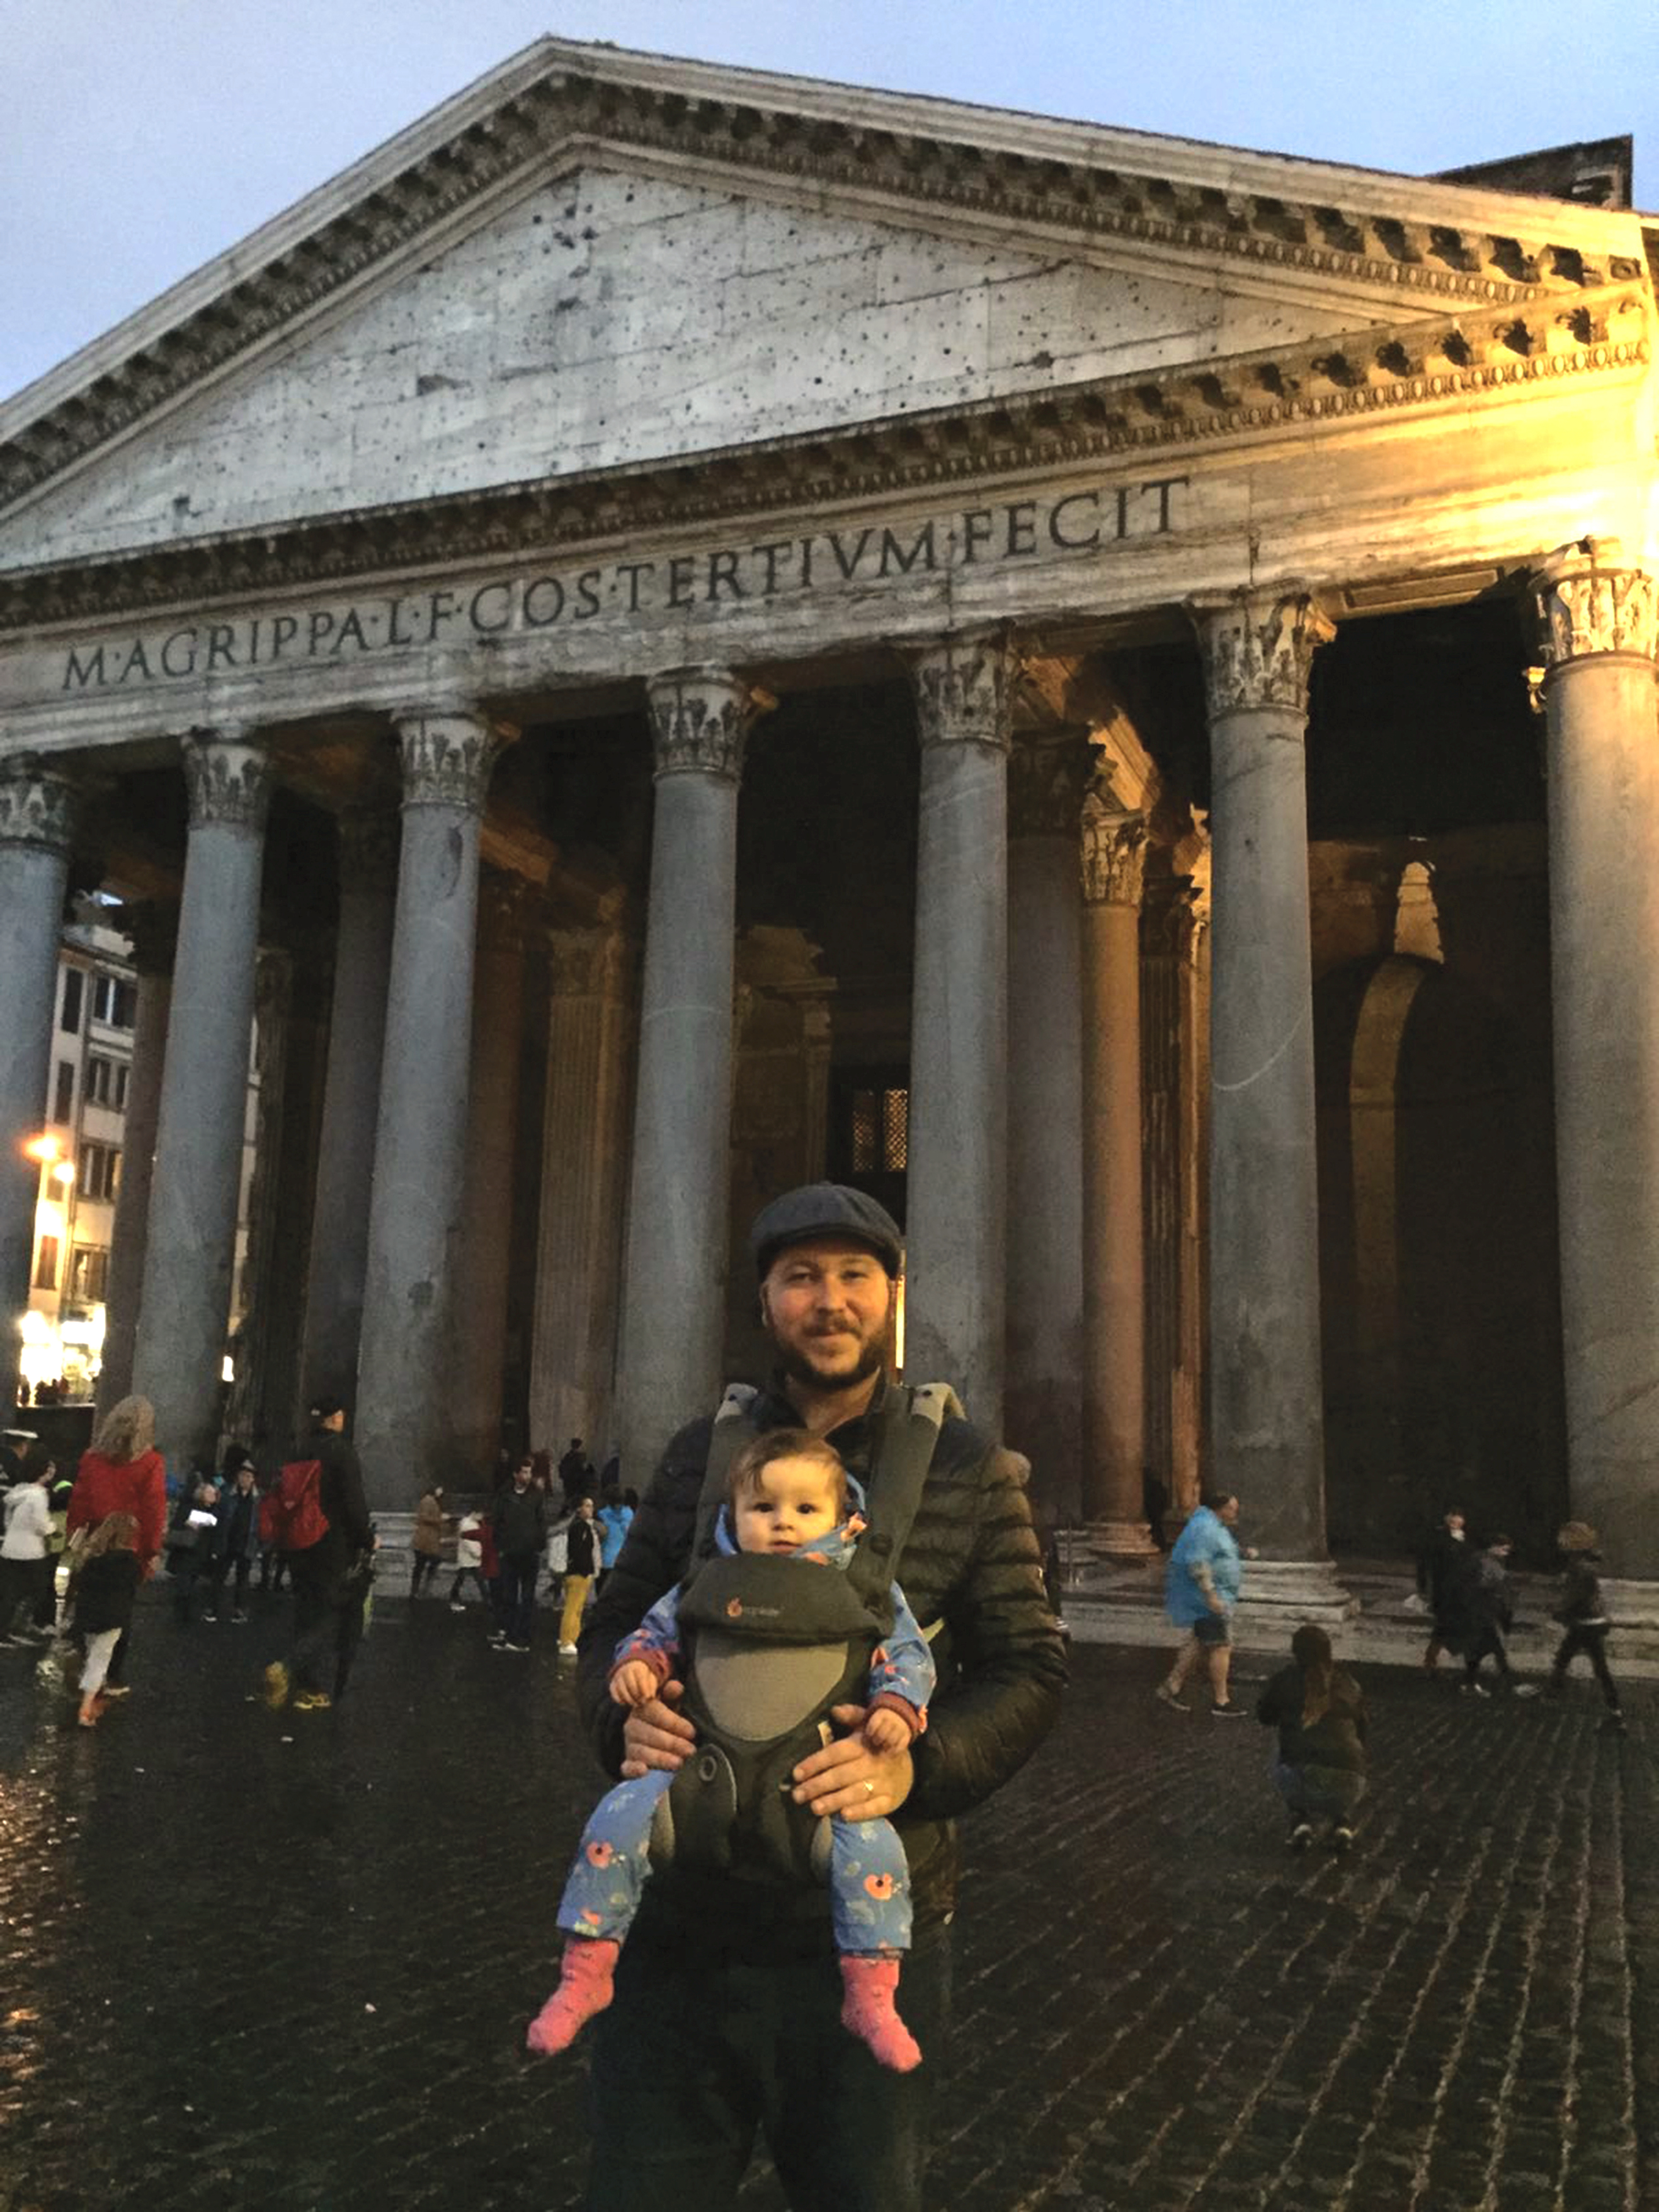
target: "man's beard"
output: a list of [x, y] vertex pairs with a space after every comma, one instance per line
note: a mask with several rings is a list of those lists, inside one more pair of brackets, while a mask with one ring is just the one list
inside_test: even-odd
[[878, 1335], [863, 1346], [855, 1367], [843, 1374], [826, 1375], [809, 1359], [802, 1348], [778, 1344], [779, 1364], [787, 1378], [811, 1390], [837, 1393], [860, 1386], [880, 1372], [885, 1359], [884, 1334]]

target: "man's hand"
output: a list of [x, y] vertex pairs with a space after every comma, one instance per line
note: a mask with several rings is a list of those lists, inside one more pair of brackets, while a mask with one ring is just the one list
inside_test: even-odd
[[[793, 1801], [820, 1816], [840, 1815], [854, 1821], [886, 1816], [899, 1808], [909, 1795], [915, 1778], [908, 1748], [883, 1753], [872, 1751], [860, 1733], [844, 1735], [801, 1762], [793, 1771]], [[850, 1705], [834, 1708], [830, 1718], [842, 1729], [860, 1730], [867, 1717], [866, 1707]]]
[[672, 1679], [662, 1684], [659, 1695], [630, 1711], [623, 1728], [624, 1757], [621, 1770], [623, 1778], [636, 1778], [651, 1771], [676, 1771], [684, 1762], [696, 1741], [694, 1726], [675, 1709], [684, 1694], [684, 1684]]

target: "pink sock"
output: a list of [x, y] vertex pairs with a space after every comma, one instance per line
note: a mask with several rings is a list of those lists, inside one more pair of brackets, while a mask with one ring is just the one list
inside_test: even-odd
[[621, 1946], [615, 1941], [575, 1937], [568, 1942], [563, 1953], [560, 1984], [531, 2025], [526, 2039], [530, 2050], [548, 2056], [568, 2048], [585, 2023], [612, 2003], [614, 1969]]
[[845, 1995], [841, 2016], [842, 2026], [864, 2042], [881, 2063], [898, 2072], [910, 2071], [921, 2063], [922, 2053], [896, 2011], [895, 2002], [900, 1962], [896, 1958], [869, 1955], [843, 1955], [839, 1961]]

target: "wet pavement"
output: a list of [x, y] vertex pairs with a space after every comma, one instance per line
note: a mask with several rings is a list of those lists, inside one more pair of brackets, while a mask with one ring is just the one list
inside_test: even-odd
[[[1155, 1706], [1156, 1652], [1085, 1648], [1061, 1729], [1036, 1763], [969, 1825], [955, 2053], [941, 2077], [931, 2203], [960, 2212], [1639, 2212], [1659, 2201], [1659, 1692], [1632, 1688], [1628, 1737], [1606, 1735], [1586, 1683], [1560, 1704], [1475, 1702], [1400, 1670], [1358, 1668], [1373, 1703], [1375, 1807], [1352, 1859], [1288, 1857], [1260, 1729]], [[568, 1854], [599, 1784], [575, 1724], [570, 1674], [548, 1636], [527, 1659], [484, 1649], [478, 1615], [397, 1600], [380, 1608], [347, 1703], [334, 1714], [270, 1716], [252, 1698], [258, 1666], [283, 1644], [283, 1606], [269, 1600], [248, 1626], [178, 1627], [157, 1591], [141, 1607], [129, 1698], [92, 1734], [74, 1729], [72, 1699], [22, 1653], [0, 1650], [0, 2212], [401, 2211], [404, 2206], [557, 2212], [577, 2203], [585, 2147], [582, 2063], [530, 2061], [521, 2036], [554, 1972], [553, 1909]], [[757, 2172], [741, 2200], [756, 2212], [782, 2204], [770, 2175]]]

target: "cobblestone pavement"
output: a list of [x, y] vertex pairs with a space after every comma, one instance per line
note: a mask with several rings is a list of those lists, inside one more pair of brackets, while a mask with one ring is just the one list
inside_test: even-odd
[[[1374, 1704], [1375, 1810], [1352, 1860], [1288, 1858], [1259, 1729], [1154, 1706], [1155, 1652], [1083, 1650], [1061, 1732], [1028, 1773], [969, 1825], [956, 2056], [941, 2079], [933, 2202], [957, 2212], [1638, 2212], [1659, 2202], [1659, 1695], [1637, 1687], [1627, 1739], [1602, 1735], [1587, 1687], [1559, 1705], [1468, 1701], [1402, 1672], [1363, 1671]], [[433, 1602], [383, 1607], [341, 1711], [276, 1718], [248, 1699], [258, 1664], [281, 1646], [283, 1614], [181, 1632], [153, 1595], [135, 1638], [134, 1694], [90, 1735], [24, 1654], [0, 1650], [0, 2212], [447, 2208], [552, 2212], [575, 2203], [584, 2142], [582, 2066], [524, 2057], [522, 2028], [550, 1983], [553, 1899], [597, 1780], [575, 1729], [570, 1675], [545, 1640], [529, 1659], [485, 1650], [478, 1624]], [[769, 2212], [781, 2203], [769, 2175], [754, 2176], [743, 2203]]]

